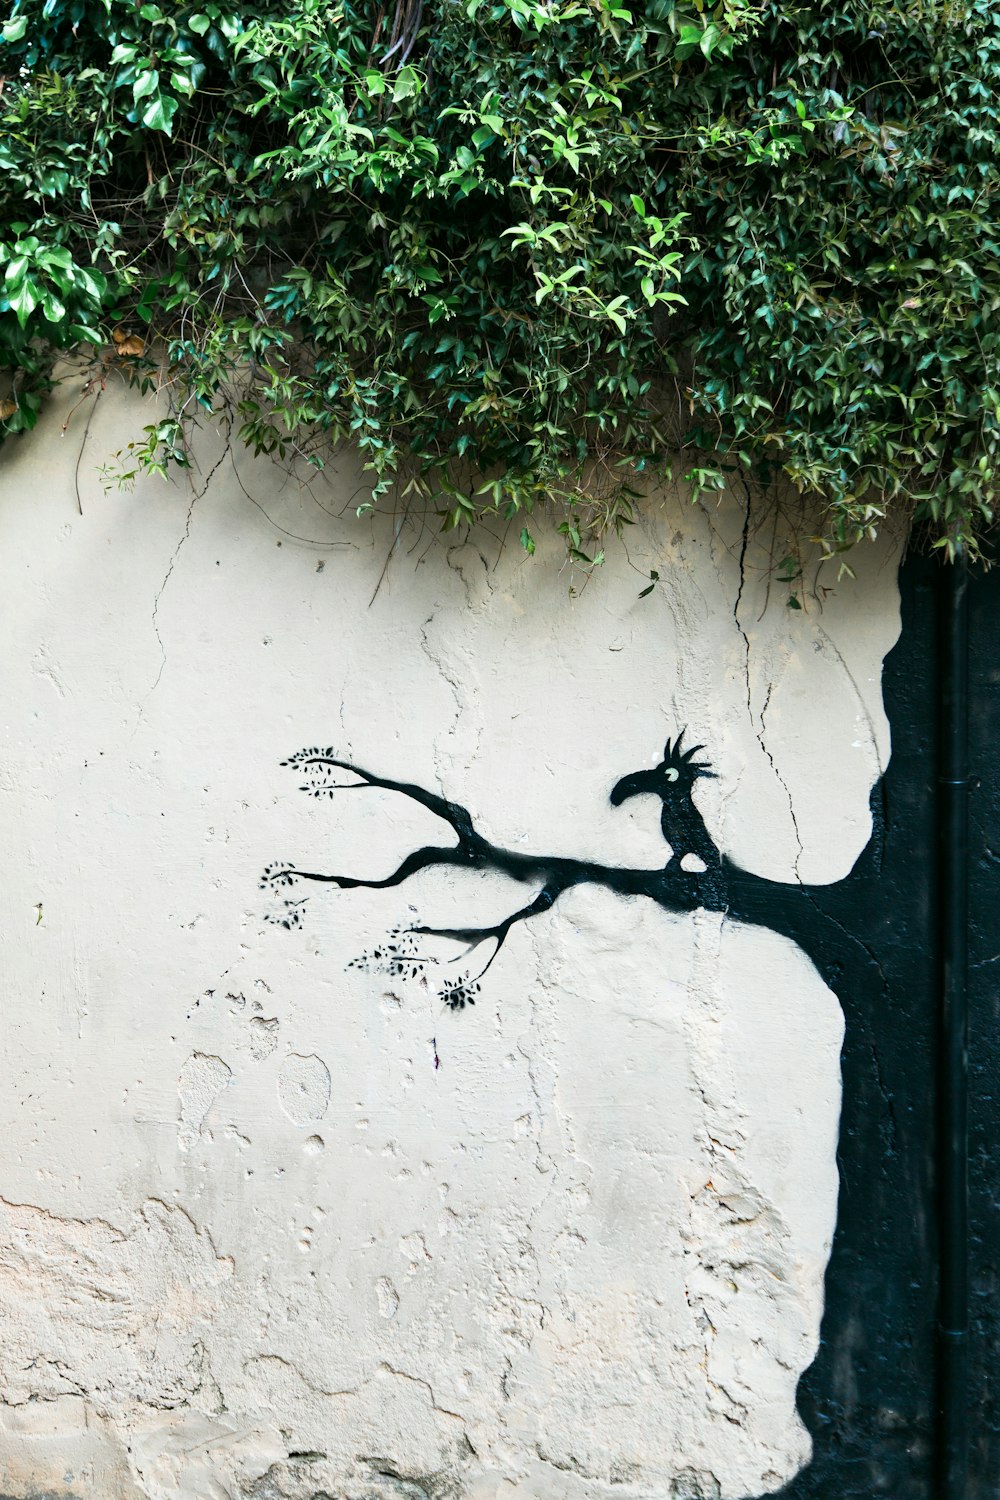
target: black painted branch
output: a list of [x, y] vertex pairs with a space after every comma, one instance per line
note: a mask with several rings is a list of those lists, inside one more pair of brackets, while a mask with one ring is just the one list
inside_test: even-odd
[[[261, 885], [291, 885], [300, 880], [334, 885], [341, 889], [384, 889], [400, 885], [422, 870], [439, 866], [496, 871], [525, 884], [536, 883], [542, 888], [538, 896], [493, 927], [441, 929], [415, 928], [411, 931], [467, 942], [472, 948], [491, 938], [498, 943], [491, 964], [512, 926], [547, 910], [566, 890], [588, 883], [622, 895], [645, 897], [666, 910], [681, 913], [700, 909], [722, 912], [732, 919], [777, 930], [800, 946], [835, 992], [862, 968], [878, 964], [873, 954], [855, 939], [836, 914], [837, 896], [849, 885], [855, 890], [877, 880], [877, 857], [872, 840], [847, 879], [831, 886], [809, 887], [800, 883], [772, 881], [739, 868], [715, 851], [703, 873], [685, 872], [674, 855], [662, 869], [621, 868], [572, 858], [526, 854], [496, 846], [477, 831], [468, 809], [418, 785], [380, 776], [323, 750], [308, 750], [292, 756], [283, 764], [307, 771], [344, 771], [362, 779], [351, 786], [365, 785], [399, 794], [422, 806], [451, 827], [459, 841], [453, 847], [427, 846], [410, 853], [390, 875], [376, 880], [342, 874], [297, 870], [290, 864], [273, 866], [264, 872]], [[672, 827], [701, 821], [688, 796], [671, 813]], [[302, 789], [312, 793], [339, 790], [337, 783], [307, 782]], [[880, 786], [872, 791], [873, 817], [878, 803]]]
[[551, 908], [563, 889], [546, 887], [532, 902], [519, 909], [498, 924], [479, 928], [437, 928], [426, 926], [415, 926], [409, 929], [414, 934], [433, 936], [464, 942], [468, 945], [461, 957], [467, 956], [483, 942], [493, 939], [496, 943], [495, 951], [477, 977], [482, 978], [496, 958], [511, 928], [516, 924]]
[[384, 889], [398, 885], [423, 869], [438, 865], [467, 866], [469, 861], [461, 849], [453, 846], [441, 848], [428, 846], [409, 854], [393, 873], [383, 879], [367, 879], [322, 872], [300, 870], [290, 865], [269, 867], [262, 879], [262, 885], [290, 884], [299, 880], [331, 884], [343, 889]]
[[[474, 831], [471, 816], [466, 809], [418, 785], [381, 777], [356, 765], [323, 752], [300, 752], [281, 763], [296, 769], [329, 768], [343, 770], [362, 778], [363, 783], [376, 788], [396, 792], [415, 801], [449, 824], [461, 840], [478, 839]], [[306, 784], [301, 790], [314, 792], [316, 787]], [[336, 790], [336, 784], [330, 783], [330, 790]]]

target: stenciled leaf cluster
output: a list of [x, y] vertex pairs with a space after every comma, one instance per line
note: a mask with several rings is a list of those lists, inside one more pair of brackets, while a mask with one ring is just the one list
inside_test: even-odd
[[694, 494], [724, 487], [737, 472], [759, 486], [783, 478], [820, 503], [824, 546], [836, 552], [875, 532], [888, 508], [929, 523], [938, 546], [976, 552], [991, 523], [1000, 434], [998, 168], [1000, 16], [989, 0], [798, 5], [735, 0], [287, 0], [240, 13], [221, 3], [163, 5], [122, 0], [14, 0], [0, 42], [0, 433], [33, 427], [60, 351], [90, 346], [96, 379], [114, 369], [165, 392], [169, 412], [136, 437], [125, 473], [186, 463], [189, 428], [210, 416], [224, 420], [252, 450], [315, 466], [342, 443], [360, 451], [372, 486], [366, 503], [437, 510], [446, 529], [498, 515], [532, 552], [532, 513], [547, 503], [577, 560], [596, 561], [602, 533], [631, 519], [650, 478], [684, 475]]

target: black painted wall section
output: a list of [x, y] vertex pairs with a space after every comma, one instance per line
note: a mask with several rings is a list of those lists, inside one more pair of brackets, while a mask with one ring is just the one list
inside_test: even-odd
[[[937, 770], [937, 564], [917, 557], [906, 564], [901, 577], [903, 627], [900, 641], [886, 661], [884, 691], [892, 732], [892, 758], [882, 785], [883, 826], [877, 900], [861, 911], [849, 882], [816, 895], [827, 911], [860, 939], [878, 962], [833, 982], [845, 1010], [844, 1099], [839, 1155], [841, 1179], [838, 1225], [827, 1281], [822, 1348], [800, 1385], [799, 1406], [814, 1438], [814, 1462], [782, 1493], [790, 1500], [930, 1500], [935, 1494], [935, 1332], [938, 1242], [935, 1194], [936, 1114], [939, 1011], [935, 794]], [[968, 1500], [995, 1500], [1000, 1494], [1000, 1429], [992, 1387], [1000, 1353], [997, 1203], [1000, 1178], [993, 1144], [1000, 1122], [1000, 775], [996, 749], [1000, 735], [1000, 571], [975, 578], [971, 586], [971, 754], [978, 785], [971, 805], [971, 1057], [973, 1317], [969, 1400], [973, 1438]]]
[[972, 769], [980, 784], [972, 792], [970, 807], [971, 876], [970, 945], [970, 1134], [971, 1294], [970, 1425], [972, 1437], [972, 1500], [994, 1500], [1000, 1495], [1000, 1414], [996, 1394], [1000, 1371], [1000, 1056], [1000, 732], [1000, 568], [975, 581], [971, 594], [970, 748]]

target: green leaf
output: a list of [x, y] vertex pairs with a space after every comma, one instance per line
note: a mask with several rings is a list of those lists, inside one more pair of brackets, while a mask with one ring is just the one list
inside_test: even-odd
[[91, 270], [76, 268], [76, 280], [78, 285], [92, 301], [99, 304], [103, 298], [107, 288], [107, 278], [100, 272], [95, 269]]
[[25, 275], [31, 262], [27, 256], [20, 255], [9, 261], [5, 270], [5, 282], [8, 288], [21, 281]]
[[133, 97], [136, 102], [151, 95], [159, 92], [159, 72], [155, 69], [146, 69], [139, 73], [132, 87]]
[[700, 48], [703, 34], [703, 28], [687, 23], [681, 26], [675, 50], [676, 55], [680, 61]]
[[28, 318], [38, 305], [41, 293], [36, 283], [30, 279], [24, 279], [16, 289], [11, 289], [8, 293], [8, 301], [10, 309], [14, 312], [22, 329], [25, 327]]
[[420, 78], [415, 69], [408, 65], [400, 70], [393, 82], [392, 93], [393, 100], [397, 102], [411, 97], [419, 93], [422, 87]]
[[63, 246], [47, 247], [37, 258], [48, 267], [56, 266], [69, 271], [73, 266], [73, 259], [68, 249]]
[[51, 324], [60, 322], [66, 317], [66, 305], [50, 292], [46, 292], [43, 296], [41, 305], [44, 316]]
[[152, 99], [142, 115], [142, 123], [148, 128], [162, 131], [168, 135], [171, 133], [172, 122], [180, 103], [176, 98], [160, 93]]
[[10, 44], [22, 40], [28, 29], [28, 17], [23, 15], [14, 18], [5, 24], [1, 33], [3, 42]]
[[197, 12], [189, 17], [187, 21], [188, 28], [198, 36], [204, 36], [208, 31], [212, 24], [211, 19], [203, 13]]

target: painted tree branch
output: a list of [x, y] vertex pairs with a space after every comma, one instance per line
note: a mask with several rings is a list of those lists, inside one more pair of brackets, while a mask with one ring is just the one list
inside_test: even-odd
[[[305, 773], [300, 789], [316, 798], [333, 797], [339, 792], [369, 788], [396, 793], [424, 807], [451, 829], [457, 842], [447, 845], [428, 844], [408, 854], [390, 875], [376, 879], [298, 868], [288, 861], [269, 865], [261, 877], [261, 887], [280, 890], [302, 882], [334, 885], [342, 890], [398, 887], [422, 870], [440, 866], [471, 870], [493, 870], [537, 888], [533, 898], [496, 924], [447, 928], [417, 924], [395, 930], [385, 944], [353, 962], [355, 966], [399, 974], [422, 972], [438, 959], [420, 951], [419, 938], [448, 939], [465, 945], [453, 963], [458, 963], [488, 941], [494, 947], [483, 967], [446, 983], [441, 996], [455, 1009], [474, 1002], [480, 980], [495, 960], [514, 926], [550, 910], [563, 893], [582, 884], [597, 885], [620, 895], [645, 897], [671, 912], [720, 911], [742, 921], [775, 928], [801, 945], [835, 989], [849, 963], [843, 950], [860, 947], [829, 909], [829, 895], [845, 885], [814, 887], [768, 880], [743, 870], [722, 856], [707, 830], [691, 793], [697, 779], [713, 775], [709, 765], [695, 759], [702, 746], [683, 751], [683, 733], [672, 743], [668, 739], [660, 765], [622, 777], [609, 796], [615, 806], [636, 795], [654, 795], [662, 801], [661, 828], [671, 856], [660, 870], [617, 867], [566, 857], [528, 854], [504, 849], [477, 832], [469, 810], [421, 786], [380, 776], [320, 748], [299, 751], [282, 764]], [[289, 929], [300, 924], [305, 900], [286, 897], [276, 921]], [[874, 863], [863, 855], [848, 880], [853, 883], [871, 874]], [[854, 962], [878, 963], [866, 948], [850, 955]]]

